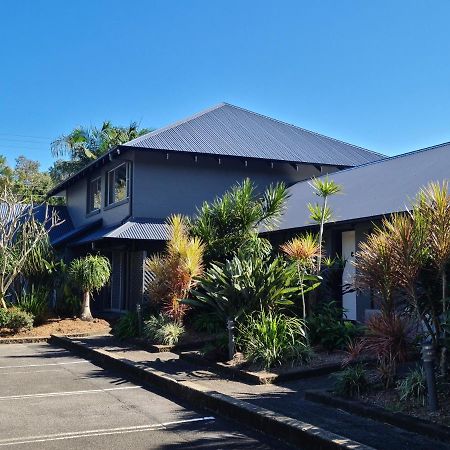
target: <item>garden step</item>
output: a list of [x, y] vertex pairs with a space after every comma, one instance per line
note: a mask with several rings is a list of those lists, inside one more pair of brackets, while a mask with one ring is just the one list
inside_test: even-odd
[[421, 450], [428, 449], [439, 450], [450, 449], [449, 445], [393, 426], [327, 406], [305, 400], [304, 391], [321, 387], [328, 388], [332, 380], [327, 376], [288, 382], [277, 385], [251, 385], [238, 381], [226, 379], [202, 366], [196, 365], [191, 362], [180, 360], [177, 354], [169, 352], [153, 353], [131, 346], [127, 346], [111, 337], [87, 338], [72, 340], [87, 346], [105, 351], [119, 358], [130, 361], [163, 373], [178, 381], [190, 382], [208, 391], [215, 391], [294, 419], [305, 422], [377, 449], [402, 450]]

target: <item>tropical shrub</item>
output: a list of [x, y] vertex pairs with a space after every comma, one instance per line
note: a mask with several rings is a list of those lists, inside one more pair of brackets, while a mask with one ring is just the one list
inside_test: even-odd
[[296, 317], [290, 317], [284, 314], [270, 311], [266, 312], [263, 310], [245, 317], [238, 328], [238, 343], [244, 354], [250, 361], [260, 364], [266, 369], [277, 365], [281, 365], [288, 362], [292, 363], [307, 360], [310, 356], [311, 351], [308, 343], [305, 324], [302, 320]]
[[307, 322], [310, 340], [313, 345], [319, 345], [329, 351], [337, 349], [344, 349], [360, 332], [359, 328], [351, 322], [345, 320], [345, 310], [337, 305], [335, 301], [321, 303], [312, 314], [308, 317]]
[[171, 234], [164, 253], [160, 255], [155, 255], [146, 260], [146, 270], [151, 273], [152, 278], [147, 287], [150, 300], [161, 308], [163, 312], [178, 321], [182, 320], [188, 307], [185, 303], [181, 303], [180, 300], [186, 298], [190, 290], [196, 283], [195, 277], [201, 276], [203, 272], [203, 258], [204, 246], [198, 237], [189, 237], [186, 220], [180, 214], [170, 217], [168, 224]]
[[423, 368], [417, 368], [410, 371], [405, 378], [397, 382], [396, 389], [399, 395], [401, 401], [411, 401], [415, 403], [418, 403], [424, 406], [426, 401], [426, 395], [427, 391], [425, 375]]
[[413, 332], [410, 319], [395, 313], [389, 314], [382, 313], [377, 315], [372, 316], [367, 323], [367, 335], [362, 339], [364, 349], [377, 357], [380, 374], [385, 386], [387, 387], [391, 386], [397, 372], [398, 364], [407, 360], [408, 353], [413, 347]]
[[18, 332], [24, 330], [28, 330], [32, 329], [34, 319], [33, 315], [20, 309], [21, 308], [13, 307], [7, 310], [7, 321], [5, 327], [9, 329], [13, 332]]
[[34, 325], [38, 325], [44, 322], [48, 318], [49, 310], [49, 297], [50, 293], [48, 289], [44, 286], [38, 286], [32, 285], [30, 290], [27, 292], [23, 291], [21, 295], [17, 297], [17, 305], [20, 309], [33, 315], [34, 319]]
[[232, 259], [246, 242], [258, 233], [260, 227], [270, 229], [279, 218], [284, 208], [288, 195], [286, 186], [282, 183], [270, 186], [261, 195], [257, 193], [256, 187], [248, 178], [241, 183], [235, 185], [221, 197], [210, 203], [205, 202], [199, 210], [190, 225], [190, 233], [201, 239], [205, 246], [204, 262], [208, 265], [212, 262], [223, 262], [228, 259]]
[[173, 346], [177, 344], [184, 331], [184, 327], [179, 323], [173, 320], [170, 316], [163, 314], [151, 316], [144, 322], [143, 332], [144, 336], [156, 344], [161, 344]]
[[111, 266], [108, 258], [100, 255], [87, 255], [87, 256], [75, 259], [71, 263], [69, 267], [69, 274], [73, 283], [80, 287], [83, 293], [83, 299], [80, 317], [83, 320], [91, 321], [93, 318], [90, 309], [90, 297], [93, 292], [99, 290], [107, 284], [109, 280], [111, 272]]
[[138, 336], [139, 332], [139, 328], [138, 317], [136, 312], [129, 311], [120, 317], [116, 324], [114, 325], [113, 329], [113, 333], [116, 337], [120, 339], [124, 339]]
[[5, 328], [6, 328], [8, 324], [9, 314], [7, 309], [1, 308], [0, 309], [0, 329]]
[[192, 319], [192, 325], [195, 330], [201, 332], [205, 332], [209, 334], [216, 334], [225, 331], [224, 324], [217, 316], [217, 315], [212, 312], [200, 311], [196, 311], [196, 313]]
[[361, 364], [356, 364], [358, 365], [348, 367], [340, 372], [333, 375], [335, 379], [334, 392], [338, 395], [346, 397], [355, 397], [367, 391], [369, 386], [365, 367]]

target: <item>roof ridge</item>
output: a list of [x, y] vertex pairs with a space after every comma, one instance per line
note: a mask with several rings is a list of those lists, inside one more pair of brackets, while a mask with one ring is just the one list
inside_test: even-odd
[[126, 146], [130, 144], [134, 144], [139, 142], [144, 139], [158, 135], [162, 132], [188, 122], [202, 116], [203, 115], [220, 108], [226, 105], [224, 101], [213, 106], [201, 111], [177, 121], [171, 123], [167, 125], [152, 131], [136, 138], [121, 145]]
[[306, 129], [294, 124], [260, 113], [238, 106], [225, 102], [224, 101], [222, 106], [227, 106], [244, 111], [251, 114], [259, 116], [278, 123], [289, 126], [319, 137], [335, 141], [359, 149], [372, 153], [379, 156], [386, 156], [380, 153], [342, 140], [331, 137], [318, 132]]

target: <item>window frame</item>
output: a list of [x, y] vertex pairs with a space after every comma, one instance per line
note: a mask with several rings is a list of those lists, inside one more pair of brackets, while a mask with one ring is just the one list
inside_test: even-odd
[[[103, 176], [99, 175], [97, 176], [92, 178], [88, 180], [87, 193], [87, 206], [86, 211], [87, 215], [91, 215], [99, 213], [101, 211], [102, 203], [102, 177]], [[92, 186], [94, 182], [99, 182], [100, 203], [99, 207], [94, 207], [94, 203], [92, 197], [92, 195], [94, 191], [92, 190]], [[92, 198], [92, 203], [91, 201]], [[91, 207], [92, 204], [92, 209]]]
[[[129, 161], [126, 161], [107, 171], [105, 175], [105, 203], [104, 201], [105, 208], [109, 208], [129, 201], [130, 195], [131, 170]], [[126, 194], [125, 198], [118, 200], [113, 199], [110, 202], [110, 186], [111, 188], [110, 178], [111, 174], [116, 172], [123, 166], [125, 166], [126, 174], [125, 176]], [[113, 175], [113, 184], [115, 184], [115, 175]]]

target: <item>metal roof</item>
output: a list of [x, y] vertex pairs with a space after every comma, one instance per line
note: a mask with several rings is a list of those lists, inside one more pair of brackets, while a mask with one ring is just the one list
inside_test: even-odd
[[83, 177], [88, 171], [96, 168], [109, 159], [115, 152], [131, 150], [177, 152], [253, 159], [260, 159], [293, 163], [305, 163], [346, 167], [351, 167], [384, 158], [384, 155], [283, 122], [227, 103], [220, 104], [182, 120], [144, 135], [111, 150], [51, 190], [48, 195], [54, 195], [66, 188], [72, 182]]
[[257, 113], [225, 103], [221, 104], [176, 123], [154, 131], [128, 142], [123, 146], [146, 149], [161, 149], [165, 150], [209, 154], [213, 155], [243, 157], [282, 161], [345, 166], [354, 166], [383, 158], [383, 155], [285, 123]]
[[[354, 220], [377, 217], [395, 212], [406, 211], [420, 189], [433, 181], [441, 182], [450, 179], [450, 142], [393, 157], [384, 160], [330, 174], [329, 178], [342, 186], [342, 193], [330, 197], [329, 202], [330, 206], [334, 212], [334, 222]], [[308, 181], [303, 181], [295, 184], [289, 188], [290, 196], [282, 219], [276, 229], [280, 230], [306, 227], [311, 225], [307, 204], [319, 201]]]
[[122, 224], [101, 228], [83, 236], [83, 237], [71, 243], [71, 245], [80, 245], [89, 243], [103, 239], [122, 239], [145, 240], [150, 240], [163, 241], [169, 239], [169, 227], [164, 219], [140, 218], [131, 218]]
[[[36, 220], [42, 223], [46, 223], [47, 229], [50, 225], [50, 221], [48, 220], [55, 211], [61, 223], [49, 230], [49, 239], [52, 244], [62, 236], [73, 230], [73, 224], [69, 214], [68, 213], [66, 206], [60, 205], [52, 205], [40, 204], [35, 206], [34, 205], [33, 214]], [[27, 219], [30, 206], [29, 204], [17, 204], [13, 205], [13, 209], [11, 212], [5, 203], [0, 203], [0, 217], [3, 217], [8, 214], [11, 218], [11, 215], [16, 217], [20, 216], [25, 220]]]

